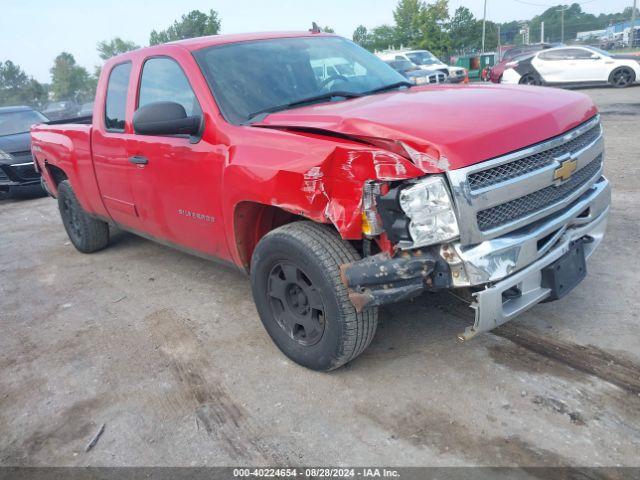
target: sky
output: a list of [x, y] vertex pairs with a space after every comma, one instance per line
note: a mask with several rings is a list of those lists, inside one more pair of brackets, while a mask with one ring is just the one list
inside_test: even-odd
[[[393, 21], [392, 12], [398, 0], [152, 0], [2, 0], [2, 14], [0, 18], [0, 61], [11, 60], [19, 65], [30, 75], [42, 82], [50, 82], [49, 70], [55, 57], [63, 50], [73, 54], [79, 64], [93, 71], [93, 66], [102, 64], [96, 50], [97, 42], [118, 36], [141, 45], [147, 45], [150, 31], [164, 29], [183, 14], [195, 9], [206, 11], [213, 9], [219, 12], [222, 22], [221, 33], [234, 33], [277, 30], [306, 30], [314, 20], [321, 26], [329, 25], [339, 34], [349, 38], [357, 26], [362, 24], [369, 28]], [[527, 19], [542, 12], [549, 6], [560, 3], [559, 0], [487, 0], [487, 19], [498, 22]], [[618, 12], [631, 5], [633, 0], [581, 0], [585, 11], [596, 14]], [[478, 17], [482, 17], [484, 0], [449, 0], [451, 14], [458, 6], [465, 5]]]

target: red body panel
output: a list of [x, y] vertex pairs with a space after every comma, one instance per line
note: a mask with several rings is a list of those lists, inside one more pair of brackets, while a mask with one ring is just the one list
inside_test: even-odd
[[501, 82], [501, 78], [506, 68], [507, 61], [502, 61], [494, 65], [491, 69], [490, 78], [491, 82], [495, 83], [499, 83]]
[[[107, 218], [128, 229], [246, 267], [254, 244], [263, 232], [260, 223], [276, 207], [280, 212], [334, 225], [345, 239], [361, 239], [361, 197], [365, 180], [396, 181], [467, 166], [552, 137], [579, 124], [595, 114], [595, 107], [585, 95], [563, 91], [532, 88], [457, 86], [426, 87], [307, 107], [269, 115], [259, 126], [234, 126], [223, 120], [214, 99], [190, 51], [228, 42], [311, 35], [307, 33], [281, 33], [206, 37], [134, 51], [109, 60], [103, 68], [96, 98], [93, 125], [39, 125], [32, 129], [34, 155], [53, 193], [56, 187], [46, 165], [62, 168], [86, 211]], [[165, 55], [175, 59], [183, 69], [205, 114], [205, 128], [201, 140], [194, 145], [186, 138], [135, 135], [131, 123], [136, 108], [140, 72], [146, 58]], [[132, 62], [124, 133], [105, 132], [104, 108], [107, 79], [112, 67], [125, 61]], [[134, 165], [127, 160], [132, 156], [145, 156], [149, 161], [147, 165]]]

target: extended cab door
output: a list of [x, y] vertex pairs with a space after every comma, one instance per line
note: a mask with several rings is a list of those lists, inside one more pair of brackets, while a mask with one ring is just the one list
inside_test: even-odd
[[103, 203], [107, 211], [114, 221], [122, 226], [137, 230], [141, 228], [141, 222], [135, 204], [129, 178], [129, 174], [132, 166], [128, 159], [127, 141], [132, 138], [132, 131], [130, 123], [126, 118], [127, 104], [131, 81], [132, 61], [128, 61], [112, 66], [106, 85], [106, 92], [104, 97], [97, 98], [96, 103], [98, 111], [103, 113], [95, 117], [92, 132], [92, 154], [97, 181]]
[[[127, 156], [139, 161], [130, 173], [130, 182], [136, 207], [143, 225], [144, 231], [153, 237], [196, 251], [228, 260], [228, 253], [221, 214], [221, 176], [228, 150], [226, 146], [216, 144], [213, 136], [206, 133], [194, 144], [188, 136], [166, 136], [134, 134], [127, 144]], [[167, 56], [156, 56], [145, 59], [139, 70], [138, 95], [136, 109], [150, 103], [168, 101], [180, 103], [185, 109], [188, 116], [202, 115], [211, 120], [203, 111], [203, 101], [196, 94], [191, 82], [177, 59]]]

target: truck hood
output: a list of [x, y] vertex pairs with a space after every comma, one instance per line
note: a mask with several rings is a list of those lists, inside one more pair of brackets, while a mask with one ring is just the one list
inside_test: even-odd
[[442, 85], [419, 87], [343, 101], [308, 106], [270, 114], [255, 126], [296, 130], [306, 130], [345, 136], [387, 148], [408, 158], [424, 171], [431, 173], [461, 168], [523, 148], [558, 135], [586, 121], [597, 113], [594, 103], [584, 94], [557, 89], [538, 87], [490, 85]]

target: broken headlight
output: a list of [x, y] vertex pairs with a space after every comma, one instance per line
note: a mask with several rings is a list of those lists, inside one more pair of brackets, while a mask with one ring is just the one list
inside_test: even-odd
[[402, 210], [410, 220], [408, 228], [414, 247], [419, 247], [439, 243], [453, 239], [459, 235], [459, 230], [451, 199], [443, 177], [431, 177], [420, 181], [415, 184], [400, 191], [399, 202]]

